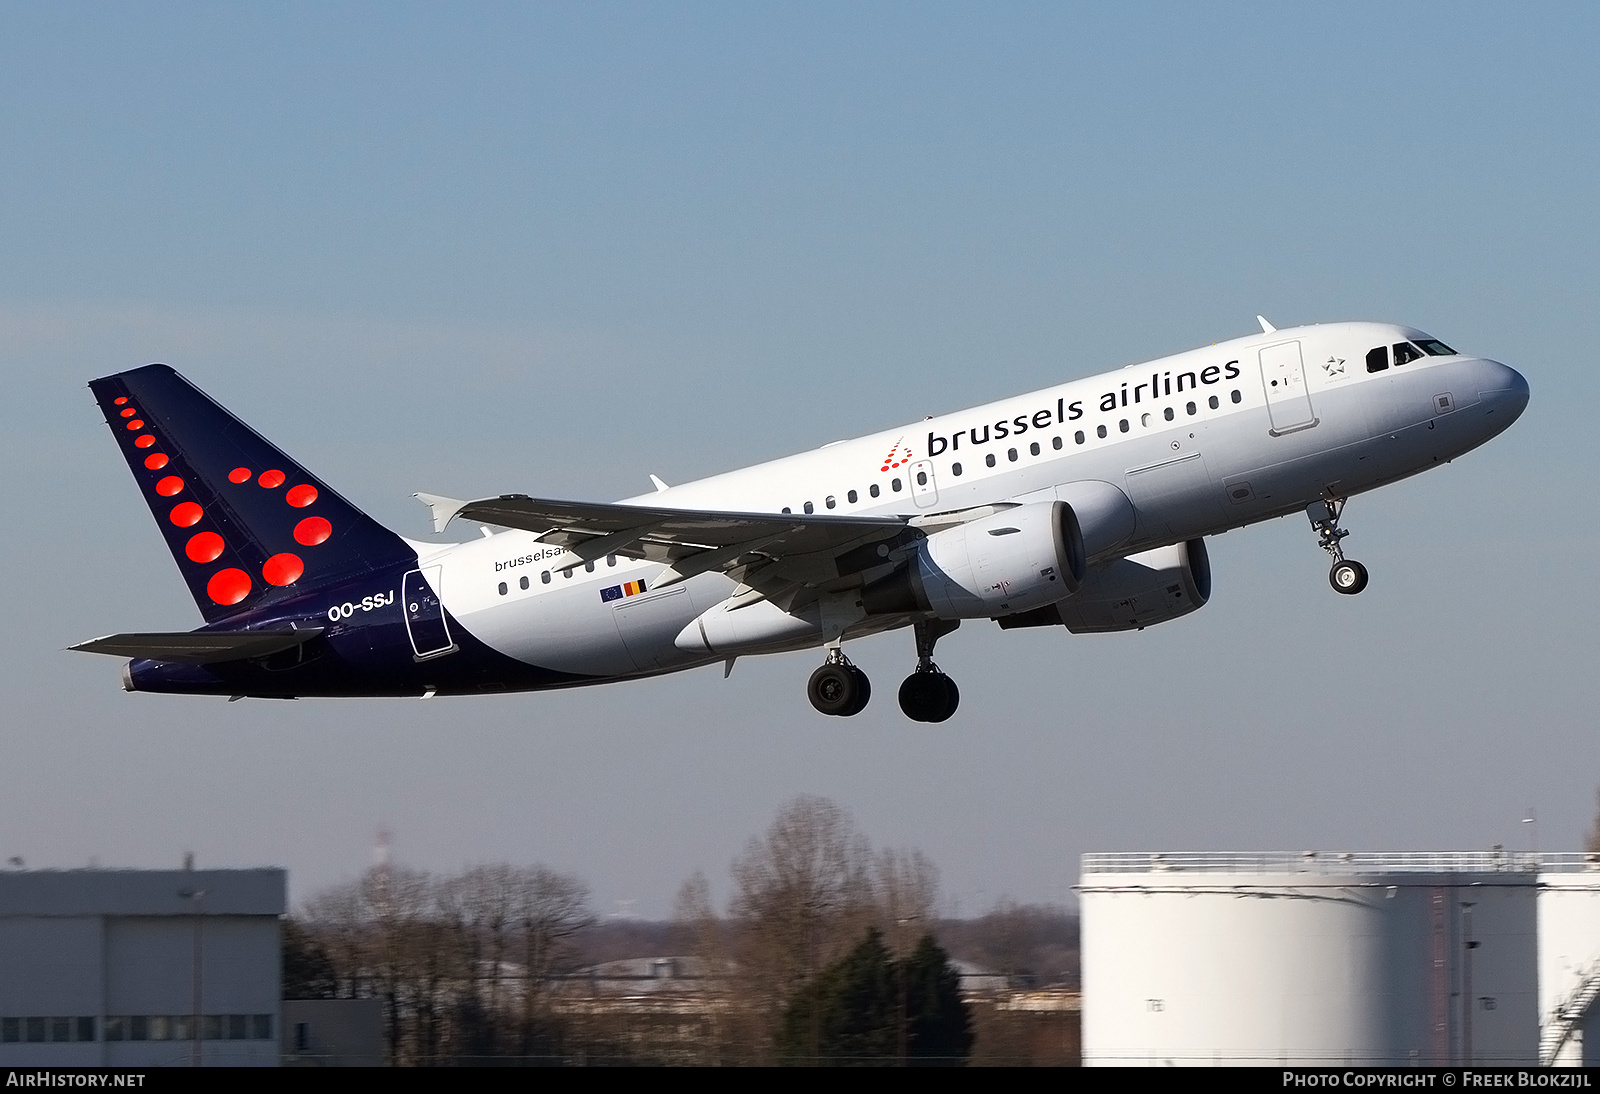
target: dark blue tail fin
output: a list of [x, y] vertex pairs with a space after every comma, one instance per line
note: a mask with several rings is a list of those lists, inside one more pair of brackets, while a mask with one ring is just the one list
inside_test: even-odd
[[214, 622], [299, 595], [314, 587], [416, 559], [413, 551], [397, 536], [375, 522], [167, 366], [156, 363], [89, 383], [206, 622]]

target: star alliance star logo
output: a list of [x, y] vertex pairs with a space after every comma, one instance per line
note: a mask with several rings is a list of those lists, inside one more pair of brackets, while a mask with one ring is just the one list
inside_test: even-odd
[[1330, 356], [1322, 366], [1329, 377], [1344, 374], [1344, 369], [1345, 359]]

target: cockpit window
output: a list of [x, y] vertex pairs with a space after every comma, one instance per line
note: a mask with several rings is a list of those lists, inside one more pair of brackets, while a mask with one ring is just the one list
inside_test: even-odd
[[1439, 356], [1456, 355], [1456, 351], [1436, 339], [1425, 338], [1418, 339], [1416, 344], [1428, 355]]
[[1368, 373], [1374, 373], [1385, 370], [1389, 367], [1387, 346], [1379, 346], [1369, 351], [1366, 356], [1366, 365]]
[[1399, 366], [1421, 359], [1424, 355], [1422, 351], [1408, 341], [1393, 345], [1394, 359], [1394, 365]]

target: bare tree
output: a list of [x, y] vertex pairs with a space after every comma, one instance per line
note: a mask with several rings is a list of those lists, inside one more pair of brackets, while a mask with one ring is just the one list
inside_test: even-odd
[[874, 858], [873, 885], [880, 928], [899, 960], [907, 958], [923, 935], [933, 929], [937, 910], [939, 881], [937, 868], [920, 850], [881, 849]]
[[522, 1055], [533, 1056], [551, 1047], [543, 1034], [549, 1024], [545, 1019], [546, 987], [553, 976], [569, 967], [573, 952], [569, 939], [593, 921], [588, 887], [577, 878], [537, 866], [517, 871], [512, 880], [511, 919], [520, 936], [523, 965], [523, 990], [520, 1038]]
[[786, 802], [761, 839], [752, 838], [731, 866], [736, 889], [729, 909], [735, 932], [734, 956], [747, 1010], [760, 1018], [763, 1028], [755, 1043], [765, 1046], [790, 995], [846, 949], [873, 918], [869, 847], [847, 814], [828, 799], [802, 795]]
[[[305, 906], [304, 925], [329, 956], [339, 981], [351, 995], [371, 995], [384, 999], [390, 1058], [401, 1065], [480, 1057], [514, 1051], [531, 1055], [535, 1044], [548, 1049], [552, 1024], [542, 1007], [548, 981], [571, 959], [570, 937], [591, 922], [588, 890], [580, 880], [540, 867], [522, 868], [497, 864], [473, 867], [457, 876], [438, 878], [399, 866], [374, 867], [357, 882], [317, 893]], [[518, 962], [523, 965], [517, 994], [508, 981]]]

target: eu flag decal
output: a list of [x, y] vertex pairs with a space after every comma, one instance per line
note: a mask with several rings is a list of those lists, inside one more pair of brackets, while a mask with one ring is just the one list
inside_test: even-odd
[[617, 600], [646, 591], [646, 584], [642, 581], [631, 581], [621, 585], [606, 587], [600, 591], [600, 596], [603, 603]]

